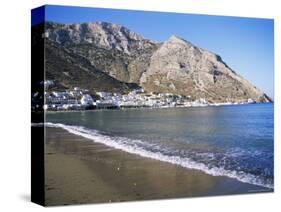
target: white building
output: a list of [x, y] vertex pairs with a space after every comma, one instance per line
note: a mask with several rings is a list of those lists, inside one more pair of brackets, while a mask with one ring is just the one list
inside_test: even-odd
[[80, 101], [82, 105], [93, 105], [93, 101], [94, 102], [92, 98], [89, 94], [84, 94], [81, 99]]
[[112, 93], [108, 92], [96, 92], [96, 94], [100, 96], [102, 98], [107, 98], [112, 96]]

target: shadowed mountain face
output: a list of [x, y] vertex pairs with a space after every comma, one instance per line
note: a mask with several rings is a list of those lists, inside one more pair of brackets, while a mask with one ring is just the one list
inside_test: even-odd
[[78, 24], [62, 24], [47, 22], [45, 23], [46, 51], [46, 78], [54, 80], [63, 87], [68, 88], [76, 86], [94, 91], [112, 91], [125, 93], [132, 89], [139, 87], [143, 87], [146, 92], [165, 92], [187, 96], [189, 96], [194, 99], [205, 98], [210, 102], [232, 102], [246, 101], [250, 99], [260, 102], [267, 102], [272, 100], [268, 96], [237, 74], [222, 61], [221, 57], [215, 54], [197, 47], [189, 42], [175, 36], [171, 36], [168, 40], [163, 43], [156, 43], [137, 34], [122, 26], [109, 23], [101, 22]]
[[101, 71], [94, 66], [86, 59], [78, 55], [74, 54], [71, 50], [67, 49], [56, 43], [46, 40], [45, 45], [45, 57], [46, 79], [50, 79], [55, 81], [57, 86], [53, 89], [69, 88], [78, 87], [85, 89], [87, 89], [93, 94], [97, 91], [122, 92], [127, 92], [133, 89], [139, 88], [137, 84], [131, 83], [122, 82], [112, 77]]
[[52, 41], [69, 50], [73, 53], [86, 59], [95, 67], [110, 76], [122, 82], [135, 83], [139, 83], [139, 80], [143, 72], [146, 71], [151, 56], [158, 46], [159, 45], [134, 33], [124, 27], [114, 24], [102, 22], [66, 25], [47, 22], [46, 25], [46, 32], [48, 36], [48, 40]]

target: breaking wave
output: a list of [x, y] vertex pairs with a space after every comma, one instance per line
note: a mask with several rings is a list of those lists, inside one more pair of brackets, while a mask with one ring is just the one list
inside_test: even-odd
[[[180, 156], [172, 154], [167, 151], [161, 151], [161, 149], [154, 144], [150, 144], [141, 140], [132, 139], [124, 137], [114, 136], [108, 135], [101, 132], [97, 130], [87, 128], [80, 126], [67, 125], [59, 123], [52, 123], [48, 122], [44, 124], [40, 123], [34, 124], [31, 126], [44, 126], [48, 127], [61, 128], [71, 133], [91, 140], [95, 142], [104, 144], [113, 148], [121, 150], [144, 157], [166, 162], [190, 169], [194, 169], [202, 171], [210, 175], [215, 176], [224, 176], [232, 178], [238, 180], [242, 182], [260, 186], [268, 188], [273, 190], [273, 184], [272, 180], [267, 181], [261, 177], [256, 175], [243, 172], [245, 171], [228, 170], [223, 167], [213, 166], [208, 166], [208, 164], [198, 162], [191, 158], [187, 156]], [[208, 153], [206, 153], [209, 157]]]

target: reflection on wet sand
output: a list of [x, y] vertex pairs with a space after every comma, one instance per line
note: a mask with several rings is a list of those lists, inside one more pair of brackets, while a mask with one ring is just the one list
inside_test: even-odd
[[45, 157], [46, 165], [46, 205], [71, 204], [103, 202], [114, 202], [134, 200], [143, 200], [167, 198], [192, 197], [200, 196], [242, 193], [261, 188], [224, 177], [215, 177], [196, 170], [191, 170], [167, 163], [130, 154], [105, 146], [75, 135], [70, 134], [64, 130], [55, 128], [46, 128], [46, 153]]

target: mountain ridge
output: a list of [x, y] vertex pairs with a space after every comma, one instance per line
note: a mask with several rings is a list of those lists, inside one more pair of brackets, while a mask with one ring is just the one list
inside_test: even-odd
[[[131, 51], [139, 50], [147, 46], [150, 46], [153, 42], [147, 39], [136, 33], [132, 32], [127, 28], [121, 25], [98, 21], [99, 22], [92, 22], [77, 24], [63, 24], [52, 22], [46, 22], [46, 31], [51, 39], [62, 44], [72, 43], [76, 44], [81, 43], [87, 43], [92, 44], [109, 49], [116, 49], [124, 52], [127, 54], [131, 54]], [[132, 45], [137, 49], [130, 49]]]
[[62, 24], [51, 22], [45, 22], [45, 30], [48, 40], [62, 46], [73, 54], [86, 60], [94, 67], [110, 77], [124, 83], [134, 83], [143, 88], [147, 92], [167, 92], [186, 96], [190, 96], [195, 99], [204, 98], [210, 102], [241, 102], [250, 99], [257, 102], [269, 102], [273, 100], [233, 70], [222, 60], [221, 56], [207, 50], [200, 48], [188, 41], [175, 35], [171, 35], [169, 39], [162, 43], [157, 43], [129, 30], [123, 26], [106, 22], [96, 22], [77, 24]]

